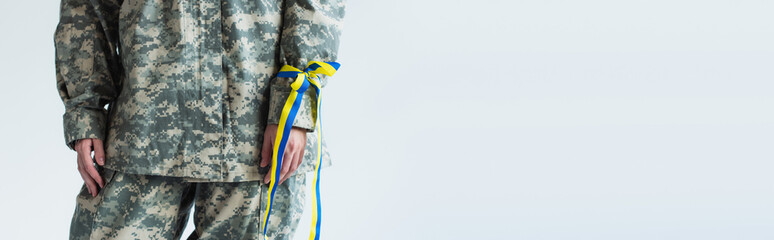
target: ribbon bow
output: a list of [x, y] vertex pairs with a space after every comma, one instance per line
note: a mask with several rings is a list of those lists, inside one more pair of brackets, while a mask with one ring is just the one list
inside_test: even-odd
[[336, 72], [340, 65], [338, 62], [330, 62], [310, 61], [304, 71], [302, 71], [290, 65], [284, 65], [280, 70], [276, 77], [290, 77], [295, 79], [291, 86], [292, 90], [283, 107], [278, 128], [282, 130], [277, 132], [273, 149], [271, 168], [270, 172], [272, 180], [269, 185], [270, 196], [266, 206], [266, 210], [263, 219], [263, 229], [264, 239], [267, 240], [266, 233], [274, 195], [276, 190], [275, 185], [279, 180], [282, 163], [283, 155], [284, 151], [292, 125], [302, 102], [303, 93], [307, 90], [310, 84], [316, 89], [316, 110], [312, 111], [313, 119], [316, 124], [319, 119], [317, 134], [317, 159], [316, 157], [314, 184], [312, 189], [315, 193], [313, 196], [313, 205], [315, 210], [312, 219], [312, 227], [309, 240], [319, 240], [321, 208], [320, 202], [319, 181], [320, 167], [322, 154], [321, 143], [321, 137], [322, 125], [319, 116], [321, 102], [320, 91], [322, 86], [318, 74], [331, 76]]

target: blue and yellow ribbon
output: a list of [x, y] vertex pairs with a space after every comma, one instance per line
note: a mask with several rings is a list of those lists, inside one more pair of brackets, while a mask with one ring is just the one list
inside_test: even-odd
[[291, 128], [300, 106], [304, 92], [305, 92], [311, 84], [316, 90], [316, 110], [312, 113], [314, 122], [319, 121], [317, 132], [317, 155], [315, 167], [313, 205], [315, 210], [312, 219], [312, 227], [309, 240], [319, 240], [320, 235], [321, 215], [321, 210], [319, 186], [319, 179], [322, 151], [321, 147], [322, 143], [321, 133], [322, 129], [322, 124], [319, 116], [321, 107], [321, 82], [318, 76], [319, 74], [331, 76], [336, 72], [340, 65], [339, 63], [333, 62], [310, 61], [305, 70], [302, 71], [292, 66], [288, 65], [283, 66], [277, 76], [295, 78], [294, 82], [291, 84], [292, 90], [284, 105], [279, 122], [278, 130], [275, 140], [272, 157], [271, 170], [271, 180], [269, 186], [269, 198], [267, 202], [266, 209], [263, 219], [263, 229], [264, 239], [267, 240], [267, 227], [276, 188], [274, 184], [278, 183], [281, 169], [284, 150], [290, 133]]

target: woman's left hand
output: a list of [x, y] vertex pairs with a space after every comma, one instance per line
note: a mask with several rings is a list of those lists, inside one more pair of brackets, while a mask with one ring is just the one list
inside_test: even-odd
[[[302, 128], [292, 127], [290, 131], [289, 137], [284, 150], [280, 149], [283, 153], [283, 157], [280, 176], [279, 184], [282, 184], [300, 165], [304, 158], [304, 152], [306, 145], [307, 130]], [[271, 162], [274, 144], [278, 129], [278, 124], [268, 124], [264, 132], [264, 137], [261, 155], [260, 167], [267, 167]], [[268, 184], [271, 180], [271, 174], [270, 172], [265, 175], [264, 182]]]

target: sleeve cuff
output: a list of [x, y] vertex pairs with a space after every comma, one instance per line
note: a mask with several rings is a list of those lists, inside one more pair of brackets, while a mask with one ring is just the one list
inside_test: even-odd
[[[267, 124], [279, 124], [283, 108], [291, 92], [293, 91], [289, 84], [295, 79], [283, 77], [275, 77], [270, 86], [270, 103]], [[315, 125], [315, 120], [313, 117], [313, 110], [316, 110], [316, 93], [312, 86], [303, 93], [301, 105], [292, 125], [294, 127], [302, 128], [309, 132], [314, 131]]]
[[63, 115], [63, 121], [65, 141], [67, 147], [74, 151], [75, 141], [79, 139], [90, 138], [94, 138], [101, 139], [104, 143], [105, 139], [107, 126], [107, 110], [103, 109], [84, 109], [83, 108], [70, 111], [66, 111]]

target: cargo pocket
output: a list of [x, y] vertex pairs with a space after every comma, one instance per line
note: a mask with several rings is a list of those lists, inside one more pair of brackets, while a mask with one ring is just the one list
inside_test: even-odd
[[103, 179], [105, 183], [104, 187], [99, 189], [97, 196], [93, 197], [89, 192], [84, 182], [80, 192], [76, 199], [76, 207], [71, 220], [70, 233], [70, 239], [89, 239], [100, 233], [100, 232], [94, 230], [97, 223], [104, 214], [104, 208], [102, 207], [106, 194], [110, 194], [106, 191], [114, 190], [110, 188], [112, 187], [116, 171], [99, 166], [97, 166], [97, 171]]
[[104, 182], [104, 187], [102, 188], [100, 188], [100, 190], [98, 194], [102, 194], [103, 190], [110, 190], [110, 186], [114, 185], [112, 184], [117, 171], [107, 168], [103, 168], [103, 172], [105, 172], [102, 174]]
[[[96, 197], [101, 197], [102, 193], [104, 189], [108, 188], [109, 184], [111, 184], [116, 173], [116, 171], [111, 169], [102, 167], [100, 166], [96, 166], [98, 172], [102, 178], [104, 182], [105, 183], [103, 188], [100, 188], [98, 184], [97, 183], [98, 193]], [[89, 192], [88, 188], [84, 182], [82, 186], [81, 190], [78, 196], [82, 198], [94, 198]]]

